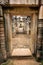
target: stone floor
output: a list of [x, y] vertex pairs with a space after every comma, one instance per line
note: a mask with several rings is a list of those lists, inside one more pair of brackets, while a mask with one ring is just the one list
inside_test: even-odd
[[26, 59], [28, 60], [14, 60], [12, 61], [14, 65], [38, 65], [40, 64], [35, 61], [36, 60], [32, 60]]
[[29, 59], [13, 59], [9, 61], [11, 62], [7, 65], [40, 65], [40, 63], [38, 61], [37, 63], [35, 59], [31, 59], [27, 58]]
[[13, 38], [12, 39], [12, 44], [13, 48], [12, 55], [14, 56], [18, 55], [16, 56], [23, 56], [28, 55], [32, 55], [30, 48], [30, 44], [31, 46], [30, 41], [29, 35], [25, 34], [15, 34], [17, 35]]
[[[21, 57], [23, 58], [18, 57], [20, 58], [18, 58], [14, 57], [10, 59], [10, 61], [8, 65], [41, 65], [39, 64], [41, 63], [37, 62], [36, 61], [33, 57], [32, 55], [31, 58], [26, 56], [26, 58]], [[20, 35], [16, 35], [12, 40], [14, 49], [17, 45], [17, 47], [22, 47], [27, 46], [25, 47], [29, 46], [29, 43], [31, 45], [29, 40], [29, 36], [25, 34], [18, 34]], [[14, 42], [15, 42], [15, 43], [14, 44]]]
[[28, 48], [17, 48], [13, 49], [13, 50], [11, 55], [14, 56], [32, 56], [31, 50]]
[[14, 47], [19, 46], [17, 47], [29, 46], [30, 42], [29, 39], [30, 41], [29, 35], [25, 34], [15, 34], [17, 35], [13, 38], [12, 39], [12, 43]]

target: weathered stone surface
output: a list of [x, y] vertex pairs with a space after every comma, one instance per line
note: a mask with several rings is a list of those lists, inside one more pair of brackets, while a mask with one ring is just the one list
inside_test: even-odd
[[39, 13], [39, 19], [43, 19], [43, 4], [40, 8]]
[[38, 4], [39, 0], [10, 0], [10, 4], [30, 4], [30, 5], [34, 4]]
[[36, 62], [35, 59], [28, 59], [30, 58], [26, 59], [28, 58], [25, 59], [21, 58], [23, 59], [18, 58], [20, 59], [10, 59], [10, 61], [8, 65], [40, 65], [41, 63]]
[[31, 50], [28, 48], [15, 48], [12, 53], [11, 55], [14, 56], [32, 56]]

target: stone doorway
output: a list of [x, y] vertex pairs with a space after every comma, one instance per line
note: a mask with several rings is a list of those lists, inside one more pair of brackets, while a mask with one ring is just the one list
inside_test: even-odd
[[31, 31], [31, 17], [29, 16], [24, 16], [19, 15], [15, 16], [12, 16], [11, 20], [12, 18], [12, 48], [13, 50], [12, 55], [15, 56], [25, 56], [32, 55], [30, 44], [30, 41], [31, 37], [30, 39]]
[[[39, 16], [37, 15], [37, 11], [34, 10], [31, 10], [28, 7], [26, 11], [25, 7], [24, 8], [19, 8], [18, 7], [13, 9], [8, 9], [6, 11], [4, 11], [4, 17], [5, 17], [5, 25], [6, 27], [5, 27], [5, 31], [6, 31], [6, 39], [7, 39], [7, 43], [9, 45], [9, 52], [10, 52], [10, 54], [11, 56], [15, 54], [12, 54], [13, 53], [13, 50], [15, 50], [16, 49], [16, 52], [17, 50], [20, 51], [21, 50], [22, 51], [22, 49], [21, 48], [23, 48], [25, 50], [26, 55], [29, 55], [29, 51], [31, 53], [31, 55], [35, 53], [36, 50], [36, 40], [38, 40], [36, 38], [37, 37], [37, 16]], [[27, 22], [23, 22], [22, 19], [19, 21], [19, 24], [18, 23], [14, 23], [14, 21], [17, 21], [15, 19], [17, 19], [17, 18], [16, 18], [18, 16], [19, 18], [18, 18], [18, 21], [20, 17], [23, 18], [24, 17], [24, 20], [25, 18], [29, 18], [30, 19], [30, 23], [28, 23], [29, 20], [27, 21], [27, 19], [25, 21], [27, 21]], [[27, 29], [25, 28], [25, 26], [24, 26], [25, 23], [27, 24], [26, 26], [27, 26]], [[30, 27], [31, 31], [29, 29], [28, 26]], [[21, 52], [17, 54], [18, 56]], [[18, 48], [20, 47], [20, 49], [17, 49]], [[27, 51], [28, 51], [28, 54], [27, 54]], [[16, 25], [16, 27], [14, 25]], [[16, 42], [15, 40], [17, 40]], [[19, 42], [21, 43], [19, 44]], [[24, 10], [25, 10], [25, 13]], [[20, 40], [20, 41], [17, 41]], [[29, 12], [27, 13], [27, 12]], [[23, 24], [23, 26], [22, 25]], [[19, 26], [17, 27], [17, 26]], [[17, 29], [17, 28], [19, 28]], [[14, 31], [12, 32], [12, 31]], [[15, 33], [15, 32], [17, 32]], [[23, 40], [23, 39], [25, 39]], [[15, 44], [15, 43], [17, 43]], [[25, 43], [23, 44], [23, 43]], [[28, 47], [26, 48], [26, 47]], [[28, 49], [28, 48], [30, 48]], [[22, 53], [24, 52], [24, 51]], [[21, 12], [21, 13], [20, 13]], [[24, 12], [24, 13], [23, 12]], [[15, 16], [16, 16], [16, 17]], [[14, 18], [15, 18], [15, 19]], [[14, 26], [14, 27], [13, 26]], [[15, 28], [14, 28], [15, 27]], [[16, 29], [15, 28], [16, 28]], [[28, 29], [28, 30], [27, 29]], [[29, 32], [28, 32], [29, 31]], [[24, 44], [25, 44], [25, 45]], [[15, 48], [15, 49], [14, 49]], [[31, 51], [30, 51], [31, 50]], [[15, 51], [14, 51], [15, 52]], [[16, 56], [16, 55], [15, 56]]]

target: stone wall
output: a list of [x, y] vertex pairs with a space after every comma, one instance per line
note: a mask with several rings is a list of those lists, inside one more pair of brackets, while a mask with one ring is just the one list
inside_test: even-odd
[[6, 54], [5, 43], [5, 38], [4, 27], [4, 23], [3, 16], [2, 7], [0, 5], [0, 50], [1, 50], [0, 54], [2, 54], [0, 57], [2, 56], [2, 58], [6, 59]]

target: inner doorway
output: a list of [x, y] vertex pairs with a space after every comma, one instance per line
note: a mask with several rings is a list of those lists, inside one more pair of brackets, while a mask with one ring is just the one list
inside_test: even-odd
[[12, 56], [25, 56], [32, 55], [30, 45], [30, 41], [31, 37], [30, 39], [31, 31], [31, 16], [26, 16], [16, 15], [18, 16], [13, 15], [12, 18], [12, 47], [13, 49]]

